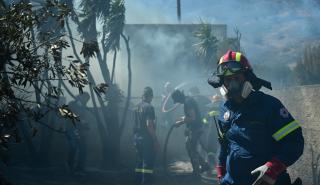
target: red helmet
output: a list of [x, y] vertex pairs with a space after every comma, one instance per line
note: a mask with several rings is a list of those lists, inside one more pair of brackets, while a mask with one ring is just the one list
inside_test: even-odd
[[244, 72], [250, 70], [252, 70], [251, 66], [249, 62], [245, 56], [242, 53], [229, 50], [228, 49], [227, 53], [222, 56], [218, 62], [217, 67], [217, 75], [220, 76], [228, 76], [234, 74], [238, 72]]
[[217, 67], [217, 71], [208, 79], [208, 83], [214, 87], [215, 88], [221, 87], [223, 84], [223, 77], [226, 76], [232, 75], [238, 73], [244, 73], [244, 74], [246, 78], [253, 86], [253, 90], [258, 90], [263, 86], [271, 90], [272, 89], [271, 84], [271, 83], [265, 80], [259, 78], [254, 74], [251, 66], [249, 62], [245, 56], [239, 52], [235, 52], [230, 50], [227, 53], [222, 56], [218, 62]]

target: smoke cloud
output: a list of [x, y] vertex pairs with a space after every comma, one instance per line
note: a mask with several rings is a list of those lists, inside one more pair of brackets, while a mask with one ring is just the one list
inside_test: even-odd
[[[242, 34], [242, 46], [251, 61], [263, 63], [266, 62], [291, 62], [297, 58], [301, 52], [304, 43], [317, 38], [319, 39], [320, 29], [320, 25], [318, 21], [320, 17], [320, 9], [319, 2], [312, 0], [286, 1], [282, 0], [264, 0], [260, 1], [248, 0], [228, 0], [224, 1], [218, 0], [204, 0], [200, 1], [182, 0], [182, 23], [199, 23], [199, 18], [207, 21], [213, 24], [227, 24], [229, 30], [228, 34], [232, 37], [234, 27], [238, 28]], [[130, 0], [126, 1], [127, 13], [127, 23], [178, 23], [176, 15], [176, 0], [153, 0], [155, 1], [142, 0], [134, 1]], [[275, 57], [278, 61], [273, 61]]]

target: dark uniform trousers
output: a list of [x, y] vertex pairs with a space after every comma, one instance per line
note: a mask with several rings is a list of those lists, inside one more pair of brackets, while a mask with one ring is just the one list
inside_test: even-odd
[[202, 166], [206, 165], [206, 163], [199, 153], [198, 148], [198, 146], [202, 132], [202, 130], [200, 129], [195, 130], [191, 131], [188, 129], [187, 129], [185, 134], [187, 138], [186, 143], [186, 149], [191, 161], [193, 172], [195, 175], [199, 175], [200, 173], [200, 165]]
[[134, 137], [134, 145], [136, 150], [137, 158], [135, 172], [135, 185], [148, 185], [152, 184], [153, 178], [153, 171], [155, 159], [155, 154], [153, 141], [151, 137], [150, 136], [146, 136], [139, 134], [135, 134]]
[[278, 177], [275, 184], [273, 185], [291, 185], [291, 180], [289, 174], [286, 172], [282, 173], [278, 176]]

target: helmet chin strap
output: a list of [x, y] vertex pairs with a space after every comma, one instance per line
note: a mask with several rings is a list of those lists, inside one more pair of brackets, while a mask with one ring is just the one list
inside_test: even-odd
[[249, 95], [251, 92], [253, 88], [252, 84], [248, 81], [245, 81], [240, 88], [238, 93], [233, 92], [231, 96], [230, 95], [230, 91], [228, 91], [228, 90], [223, 84], [220, 88], [220, 91], [221, 95], [225, 97], [227, 99], [232, 99], [236, 94], [240, 95], [241, 98], [246, 99]]

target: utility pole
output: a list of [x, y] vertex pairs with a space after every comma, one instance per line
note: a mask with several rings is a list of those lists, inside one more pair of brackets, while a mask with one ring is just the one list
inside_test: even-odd
[[179, 23], [181, 22], [181, 0], [177, 0], [177, 15]]

